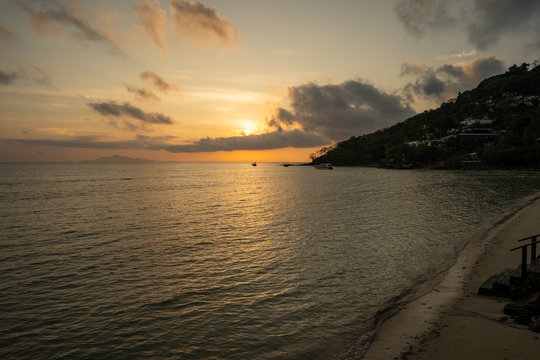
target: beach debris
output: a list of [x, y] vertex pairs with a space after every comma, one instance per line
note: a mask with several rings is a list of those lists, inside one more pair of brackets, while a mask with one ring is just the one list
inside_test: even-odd
[[528, 325], [531, 330], [535, 332], [540, 332], [540, 294], [536, 294], [536, 297], [529, 298], [528, 300], [523, 300], [519, 302], [508, 303], [504, 307], [504, 313], [512, 317], [514, 323], [522, 325]]

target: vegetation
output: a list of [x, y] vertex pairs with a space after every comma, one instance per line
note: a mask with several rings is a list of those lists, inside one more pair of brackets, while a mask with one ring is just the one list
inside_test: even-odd
[[[460, 93], [456, 99], [442, 104], [438, 109], [423, 112], [393, 126], [367, 135], [355, 136], [329, 147], [323, 148], [311, 156], [313, 164], [330, 163], [338, 165], [412, 164], [418, 166], [461, 167], [469, 154], [474, 153], [474, 160], [489, 166], [504, 167], [540, 167], [540, 65], [530, 69], [530, 65], [525, 63], [520, 66], [514, 65], [505, 73], [484, 80], [474, 89]], [[494, 119], [492, 123], [485, 125], [468, 126], [462, 122], [467, 119]]]

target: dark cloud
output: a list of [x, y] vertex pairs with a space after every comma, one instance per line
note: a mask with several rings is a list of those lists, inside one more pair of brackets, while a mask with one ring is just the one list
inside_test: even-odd
[[9, 85], [11, 84], [19, 77], [17, 73], [15, 72], [7, 72], [0, 70], [0, 84], [3, 85]]
[[[403, 24], [407, 32], [413, 35], [418, 36], [455, 25], [462, 27], [466, 30], [469, 41], [479, 49], [484, 50], [495, 44], [503, 37], [511, 33], [515, 34], [532, 35], [531, 43], [535, 46], [540, 46], [540, 41], [537, 36], [540, 32], [540, 1], [536, 0], [474, 0], [470, 2], [452, 2], [441, 0], [399, 0], [394, 8], [397, 17]], [[460, 18], [451, 15], [452, 11], [461, 13]]]
[[504, 72], [506, 68], [503, 62], [493, 56], [488, 57], [481, 57], [474, 60], [461, 66], [451, 65], [445, 65], [440, 68], [440, 72], [451, 75], [460, 80], [462, 84], [467, 87], [473, 87], [486, 78]]
[[303, 148], [325, 145], [330, 142], [328, 138], [320, 135], [295, 129], [290, 131], [277, 131], [254, 135], [229, 137], [209, 138], [204, 138], [190, 144], [180, 145], [167, 145], [160, 148], [172, 152], [183, 152], [187, 153], [202, 152], [227, 151], [244, 150], [262, 150], [284, 148], [288, 147]]
[[124, 84], [126, 88], [127, 91], [135, 95], [135, 97], [139, 100], [145, 100], [160, 101], [160, 98], [153, 93], [152, 91], [145, 88], [138, 88], [128, 84]]
[[56, 26], [66, 26], [75, 30], [77, 34], [86, 40], [92, 42], [104, 43], [108, 45], [116, 52], [120, 52], [116, 43], [109, 34], [101, 31], [87, 20], [82, 12], [78, 3], [74, 1], [52, 0], [40, 0], [36, 1], [20, 0], [16, 1], [22, 9], [31, 16], [32, 23], [38, 33], [46, 29]]
[[283, 131], [282, 125], [292, 125], [294, 121], [294, 115], [287, 110], [282, 108], [277, 108], [274, 115], [269, 119], [266, 120], [267, 125], [271, 128], [275, 128], [279, 132]]
[[411, 34], [417, 36], [422, 35], [426, 30], [443, 29], [455, 23], [455, 19], [450, 16], [445, 1], [429, 0], [399, 0], [395, 6], [394, 10], [399, 19], [404, 25], [407, 31]]
[[167, 16], [165, 11], [161, 9], [159, 1], [155, 0], [152, 3], [148, 0], [143, 0], [133, 6], [133, 11], [135, 20], [138, 26], [145, 31], [152, 40], [164, 53], [168, 53], [168, 48], [165, 41], [166, 35]]
[[536, 37], [536, 46], [540, 45], [538, 41], [538, 36], [540, 33], [540, 1], [536, 0], [474, 0], [474, 17], [469, 21], [468, 30], [469, 40], [480, 49], [486, 49], [491, 45], [495, 44], [499, 39], [510, 32], [522, 30], [528, 31], [532, 30]]
[[159, 75], [152, 71], [148, 70], [146, 70], [139, 75], [141, 79], [149, 82], [158, 89], [163, 92], [166, 92], [170, 90], [178, 90], [178, 87], [176, 85], [169, 83], [159, 76]]
[[274, 132], [256, 135], [230, 137], [210, 138], [204, 138], [189, 144], [173, 144], [165, 142], [175, 139], [172, 137], [151, 137], [144, 135], [137, 135], [134, 140], [109, 142], [105, 141], [100, 141], [94, 137], [77, 137], [69, 139], [53, 140], [55, 139], [6, 139], [12, 143], [26, 145], [74, 148], [111, 149], [138, 149], [161, 150], [176, 153], [188, 153], [245, 150], [260, 150], [275, 149], [289, 147], [296, 147], [298, 148], [319, 146], [328, 144], [329, 140], [319, 135], [308, 133], [298, 130], [292, 130], [294, 131]]
[[140, 141], [151, 142], [162, 142], [169, 141], [179, 138], [176, 136], [169, 135], [167, 136], [150, 136], [142, 134], [136, 134], [136, 139]]
[[119, 104], [113, 101], [108, 102], [94, 103], [88, 103], [87, 105], [102, 115], [116, 117], [129, 117], [145, 123], [158, 124], [172, 124], [173, 122], [172, 118], [160, 113], [147, 113], [139, 108], [127, 103]]
[[172, 23], [178, 31], [178, 35], [182, 38], [190, 41], [197, 45], [205, 46], [213, 42], [217, 42], [225, 47], [238, 44], [239, 34], [229, 19], [223, 17], [215, 10], [198, 1], [172, 0], [171, 3]]
[[422, 64], [415, 65], [411, 64], [402, 64], [401, 72], [401, 76], [412, 76], [417, 77], [415, 81], [406, 85], [404, 89], [405, 93], [412, 99], [413, 95], [421, 95], [429, 97], [443, 98], [447, 90], [447, 84], [443, 79], [439, 78], [435, 69]]
[[2, 24], [0, 24], [0, 40], [8, 41], [12, 41], [16, 39], [16, 35], [8, 28], [6, 27]]
[[50, 85], [50, 80], [46, 72], [45, 72], [39, 68], [28, 65], [20, 65], [18, 70], [12, 71], [6, 71], [0, 70], [0, 85], [11, 85], [17, 82], [28, 82], [28, 81], [43, 85]]
[[334, 140], [341, 140], [352, 135], [359, 135], [382, 128], [403, 120], [414, 114], [413, 110], [408, 106], [400, 96], [386, 93], [365, 82], [356, 80], [351, 80], [340, 84], [332, 85], [318, 85], [313, 83], [289, 88], [288, 92], [291, 105], [291, 110], [278, 108], [267, 124], [276, 128], [278, 132], [290, 125], [299, 126], [303, 131], [316, 133]]
[[435, 69], [435, 68], [422, 64], [413, 65], [411, 64], [403, 64], [401, 70], [401, 75], [416, 77], [415, 81], [407, 84], [404, 89], [405, 93], [411, 98], [415, 96], [421, 96], [438, 100], [444, 100], [453, 97], [460, 91], [466, 90], [475, 87], [484, 79], [491, 76], [505, 72], [505, 67], [502, 61], [494, 57], [481, 57], [463, 65], [444, 65]]

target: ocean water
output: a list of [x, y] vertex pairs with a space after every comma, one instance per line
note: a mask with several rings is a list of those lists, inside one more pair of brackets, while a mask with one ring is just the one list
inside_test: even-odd
[[125, 359], [148, 358], [171, 359], [328, 359], [339, 357], [373, 328], [379, 314], [445, 270], [470, 238], [520, 199], [540, 191], [540, 174], [536, 172], [484, 171], [475, 172], [429, 171], [393, 171], [358, 167], [317, 170], [311, 167], [283, 167], [278, 164], [210, 163], [155, 163], [143, 164], [0, 164], [0, 358], [5, 359]]

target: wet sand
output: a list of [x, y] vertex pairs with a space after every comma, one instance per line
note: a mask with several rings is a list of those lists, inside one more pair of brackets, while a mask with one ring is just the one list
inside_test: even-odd
[[536, 196], [529, 199], [526, 206], [492, 229], [481, 239], [470, 242], [460, 254], [455, 265], [450, 269], [442, 281], [432, 291], [410, 303], [404, 305], [396, 315], [384, 322], [377, 332], [363, 359], [412, 359], [416, 360], [435, 359], [540, 359], [540, 333], [534, 333], [525, 326], [516, 324], [506, 318], [502, 308], [511, 300], [477, 295], [478, 289], [485, 280], [507, 268], [516, 268], [521, 262], [521, 251], [512, 252], [508, 250], [519, 245], [515, 242], [519, 239], [540, 233], [540, 197]]

